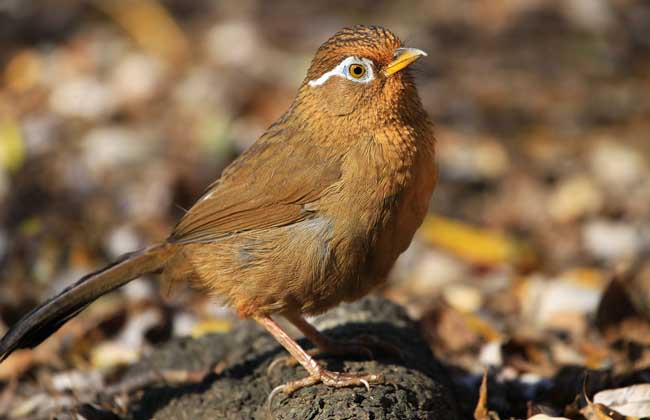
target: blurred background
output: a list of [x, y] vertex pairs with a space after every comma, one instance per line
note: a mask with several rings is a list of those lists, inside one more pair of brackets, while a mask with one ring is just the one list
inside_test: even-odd
[[[526, 406], [566, 366], [604, 370], [624, 383], [650, 378], [650, 263], [645, 259], [650, 249], [650, 2], [639, 0], [473, 0], [324, 2], [241, 0], [236, 2], [187, 0], [62, 0], [56, 1], [0, 0], [0, 333], [45, 297], [123, 253], [164, 239], [178, 218], [232, 159], [244, 150], [289, 106], [317, 47], [340, 27], [362, 23], [385, 25], [410, 45], [430, 53], [416, 68], [420, 96], [436, 125], [441, 176], [429, 216], [410, 249], [399, 261], [387, 286], [378, 292], [402, 304], [418, 319], [433, 349], [456, 373], [454, 381], [475, 391], [484, 366], [492, 366], [501, 385], [520, 380], [534, 387], [507, 392], [492, 405], [503, 415], [523, 416]], [[182, 287], [167, 299], [157, 282], [137, 281], [98, 302], [37, 351], [19, 353], [0, 366], [0, 412], [13, 407], [56, 372], [78, 369], [107, 369], [137, 360], [171, 337], [227, 331], [234, 319], [229, 311]], [[551, 401], [559, 406], [574, 400], [570, 393]]]

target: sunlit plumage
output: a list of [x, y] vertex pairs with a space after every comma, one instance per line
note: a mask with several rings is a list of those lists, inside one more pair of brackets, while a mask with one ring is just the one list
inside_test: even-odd
[[435, 182], [433, 128], [420, 102], [408, 65], [424, 54], [420, 50], [406, 49], [394, 34], [380, 27], [357, 26], [339, 31], [318, 49], [297, 95], [287, 112], [229, 167], [182, 218], [164, 243], [128, 256], [118, 262], [84, 278], [19, 321], [0, 342], [0, 359], [9, 355], [15, 348], [35, 346], [96, 298], [147, 272], [162, 272], [170, 283], [188, 282], [233, 307], [242, 317], [253, 317], [276, 337], [311, 374], [304, 382], [287, 384], [282, 389], [288, 392], [321, 380], [329, 385], [344, 386], [381, 380], [376, 374], [344, 375], [321, 368], [268, 317], [280, 313], [296, 324], [318, 346], [327, 340], [305, 324], [302, 316], [321, 313], [343, 301], [357, 300], [383, 281], [398, 255], [405, 250], [424, 217]]

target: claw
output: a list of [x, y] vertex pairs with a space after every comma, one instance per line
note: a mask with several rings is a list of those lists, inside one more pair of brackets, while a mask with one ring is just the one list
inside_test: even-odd
[[370, 386], [367, 380], [364, 379], [360, 379], [360, 381], [365, 387], [368, 393], [369, 391], [370, 393]]
[[273, 400], [277, 394], [283, 391], [286, 386], [285, 384], [277, 386], [271, 391], [271, 392], [267, 398], [267, 407], [270, 413], [272, 410], [272, 404]]
[[326, 385], [337, 388], [359, 385], [363, 385], [367, 392], [370, 392], [370, 383], [381, 383], [385, 380], [382, 374], [373, 374], [332, 372], [322, 369], [319, 373], [308, 376], [304, 378], [292, 381], [274, 388], [267, 398], [267, 408], [271, 413], [273, 399], [281, 392], [289, 395], [298, 390], [315, 384], [321, 382]]
[[291, 359], [290, 357], [278, 357], [272, 361], [269, 365], [266, 370], [267, 375], [271, 375], [272, 371], [279, 365], [283, 363], [284, 363], [288, 364]]

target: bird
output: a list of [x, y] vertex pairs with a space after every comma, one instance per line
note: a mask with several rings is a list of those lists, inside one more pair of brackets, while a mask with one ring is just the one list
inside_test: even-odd
[[358, 25], [339, 30], [318, 48], [290, 108], [245, 151], [229, 165], [179, 221], [163, 242], [122, 256], [108, 266], [87, 275], [32, 310], [11, 327], [0, 341], [0, 363], [18, 348], [34, 348], [99, 297], [143, 275], [154, 273], [170, 284], [185, 283], [234, 309], [241, 318], [256, 320], [307, 372], [307, 376], [276, 387], [273, 392], [290, 392], [319, 383], [332, 387], [367, 386], [384, 381], [382, 374], [369, 372], [339, 372], [326, 369], [275, 320], [281, 316], [297, 327], [318, 350], [330, 352], [346, 348], [311, 325], [306, 317], [320, 314], [342, 303], [359, 299], [384, 282], [396, 259], [408, 246], [426, 214], [436, 181], [434, 128], [419, 97], [410, 65], [426, 55], [424, 51], [406, 46], [394, 33], [380, 26]]

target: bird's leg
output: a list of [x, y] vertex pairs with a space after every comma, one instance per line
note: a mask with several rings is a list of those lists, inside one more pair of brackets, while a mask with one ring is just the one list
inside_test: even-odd
[[[348, 355], [353, 354], [366, 356], [371, 359], [375, 358], [372, 349], [378, 349], [382, 352], [400, 355], [400, 350], [395, 346], [377, 339], [371, 336], [361, 336], [351, 340], [339, 340], [333, 339], [321, 333], [312, 325], [299, 314], [285, 314], [285, 317], [316, 347], [306, 351], [311, 357], [321, 357], [329, 355]], [[293, 357], [277, 357], [269, 366], [267, 370], [269, 372], [273, 370], [278, 364], [285, 364], [289, 366], [293, 366], [299, 362]]]
[[349, 373], [329, 371], [323, 367], [311, 356], [274, 321], [270, 316], [264, 315], [260, 315], [253, 318], [270, 333], [307, 371], [309, 375], [305, 378], [289, 382], [274, 389], [268, 398], [271, 399], [279, 392], [283, 392], [288, 395], [301, 388], [321, 382], [328, 386], [337, 387], [343, 387], [359, 385], [363, 385], [369, 389], [369, 384], [383, 382], [383, 374], [361, 373]]
[[316, 346], [317, 350], [312, 353], [312, 355], [321, 354], [331, 354], [335, 355], [350, 354], [364, 354], [371, 358], [374, 356], [365, 338], [346, 341], [333, 339], [321, 333], [312, 325], [304, 319], [301, 315], [292, 314], [287, 316], [287, 319], [297, 328], [303, 333], [306, 338]]

